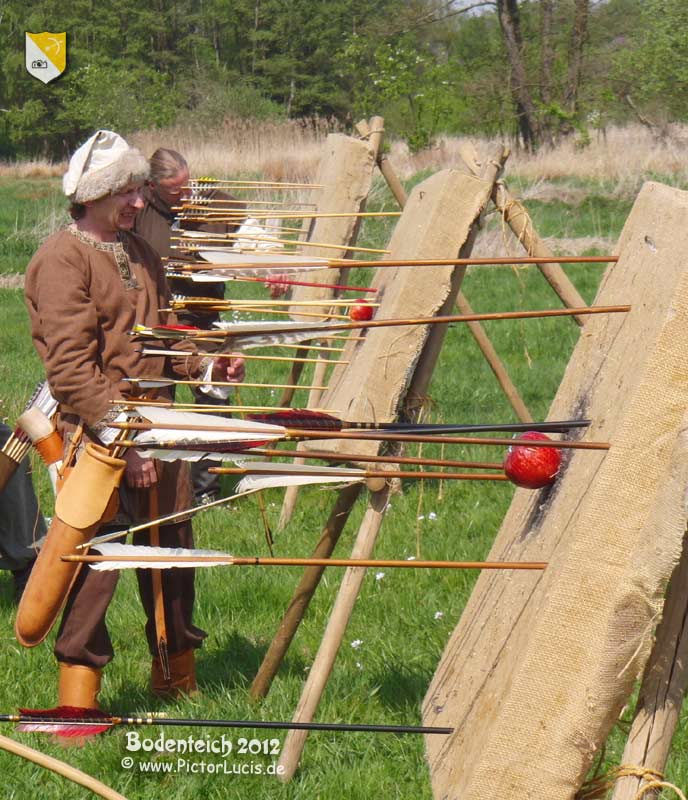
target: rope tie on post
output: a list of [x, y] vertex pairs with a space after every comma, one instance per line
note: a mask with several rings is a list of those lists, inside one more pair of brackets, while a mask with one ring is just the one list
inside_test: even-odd
[[585, 782], [575, 796], [575, 800], [602, 800], [614, 786], [617, 781], [623, 778], [637, 778], [647, 782], [635, 795], [634, 800], [642, 800], [648, 792], [659, 789], [666, 789], [673, 791], [680, 800], [687, 800], [685, 794], [675, 785], [665, 780], [662, 772], [645, 767], [636, 765], [620, 765], [603, 775]]

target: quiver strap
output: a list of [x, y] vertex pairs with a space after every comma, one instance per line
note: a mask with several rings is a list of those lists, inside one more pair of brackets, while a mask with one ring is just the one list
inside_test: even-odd
[[9, 481], [17, 470], [19, 463], [8, 456], [0, 450], [0, 492], [4, 490]]

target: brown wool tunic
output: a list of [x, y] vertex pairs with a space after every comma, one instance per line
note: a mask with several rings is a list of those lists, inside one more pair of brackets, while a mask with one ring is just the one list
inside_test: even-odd
[[169, 205], [160, 198], [150, 185], [146, 185], [143, 190], [144, 207], [136, 216], [134, 230], [147, 241], [161, 258], [171, 257], [177, 254], [171, 248], [171, 227], [175, 219], [175, 214]]
[[[121, 232], [117, 242], [98, 242], [70, 226], [50, 237], [35, 254], [27, 268], [25, 289], [34, 345], [44, 365], [51, 390], [60, 404], [59, 429], [67, 446], [72, 432], [81, 419], [87, 429], [86, 439], [97, 440], [97, 432], [120, 412], [111, 402], [137, 393], [123, 377], [166, 377], [197, 378], [202, 369], [202, 359], [193, 355], [193, 345], [185, 342], [171, 342], [166, 345], [180, 351], [180, 357], [142, 357], [138, 351], [142, 344], [129, 334], [135, 324], [153, 325], [177, 323], [174, 314], [159, 311], [168, 304], [169, 293], [159, 258], [145, 241], [134, 234]], [[160, 465], [163, 472], [159, 486], [160, 513], [164, 514], [190, 507], [191, 501], [187, 466], [179, 463]], [[122, 508], [132, 520], [147, 514], [147, 493], [124, 488], [121, 492]]]
[[120, 399], [130, 392], [129, 384], [121, 380], [126, 377], [156, 377], [176, 375], [185, 378], [196, 377], [201, 371], [201, 359], [187, 354], [195, 348], [184, 342], [169, 345], [180, 352], [179, 358], [143, 357], [137, 352], [141, 345], [130, 333], [134, 325], [176, 324], [176, 316], [159, 310], [167, 305], [169, 295], [159, 258], [145, 241], [135, 234], [121, 233], [119, 242], [97, 242], [69, 226], [50, 237], [35, 254], [27, 268], [25, 290], [34, 345], [44, 365], [52, 392], [61, 405], [61, 413], [79, 416], [92, 430], [112, 418], [110, 401]]

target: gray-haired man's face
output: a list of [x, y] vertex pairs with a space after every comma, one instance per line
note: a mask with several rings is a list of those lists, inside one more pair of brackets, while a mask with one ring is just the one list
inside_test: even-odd
[[178, 205], [181, 201], [190, 195], [190, 191], [185, 188], [189, 181], [189, 173], [188, 168], [183, 168], [172, 177], [155, 181], [154, 185], [160, 198], [170, 206]]

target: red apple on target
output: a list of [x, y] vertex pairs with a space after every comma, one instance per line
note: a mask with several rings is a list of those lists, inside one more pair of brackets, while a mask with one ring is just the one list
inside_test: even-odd
[[[561, 453], [559, 449], [551, 447], [520, 445], [513, 445], [508, 448], [503, 466], [507, 477], [515, 484], [520, 487], [532, 489], [539, 489], [554, 482], [561, 466]], [[549, 437], [540, 432], [529, 431], [515, 438], [526, 440], [550, 441]]]
[[368, 321], [372, 319], [374, 310], [373, 306], [364, 298], [358, 298], [354, 301], [355, 305], [351, 306], [349, 313], [350, 319], [354, 321]]

